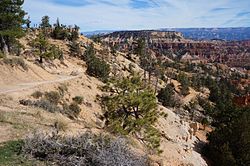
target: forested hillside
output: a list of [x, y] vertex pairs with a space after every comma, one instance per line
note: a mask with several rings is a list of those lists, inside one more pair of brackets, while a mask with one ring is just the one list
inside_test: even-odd
[[[53, 24], [48, 14], [42, 17], [39, 26], [34, 27], [26, 12], [22, 9], [24, 1], [20, 0], [2, 0], [0, 4], [0, 151], [0, 165], [6, 166], [19, 165], [51, 165], [116, 166], [120, 165], [133, 166], [148, 166], [185, 165], [204, 166], [208, 165], [229, 166], [246, 166], [250, 164], [250, 149], [249, 145], [250, 137], [250, 111], [249, 93], [249, 73], [247, 69], [231, 67], [224, 63], [217, 61], [185, 60], [189, 55], [184, 52], [193, 46], [182, 44], [180, 49], [175, 50], [173, 46], [183, 42], [191, 42], [178, 32], [142, 31], [124, 31], [102, 36], [95, 36], [89, 39], [80, 34], [80, 27], [74, 24], [70, 25], [64, 25], [59, 18]], [[248, 47], [232, 42], [230, 48], [244, 52], [248, 52]], [[215, 54], [213, 49], [207, 49], [206, 55], [211, 56]], [[171, 48], [164, 47], [170, 43]]]

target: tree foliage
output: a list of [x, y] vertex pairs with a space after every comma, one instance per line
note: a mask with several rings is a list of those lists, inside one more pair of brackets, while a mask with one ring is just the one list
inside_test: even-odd
[[46, 15], [47, 16], [43, 16], [41, 22], [40, 27], [43, 29], [50, 28], [51, 26], [49, 19], [50, 21], [50, 17]]
[[217, 128], [212, 132], [208, 135], [209, 144], [205, 148], [205, 154], [213, 161], [214, 165], [223, 166], [231, 165], [234, 166], [245, 166], [250, 164], [250, 150], [249, 146], [250, 138], [250, 107], [239, 108], [234, 105], [232, 99], [232, 92], [233, 90], [228, 80], [224, 79], [217, 79], [217, 81], [209, 78], [207, 84], [210, 90], [210, 99], [216, 104], [209, 115], [214, 119], [212, 125]]
[[140, 65], [144, 70], [144, 80], [146, 83], [146, 72], [148, 72], [149, 77], [148, 79], [150, 84], [151, 75], [153, 71], [152, 68], [153, 70], [153, 65], [154, 61], [151, 56], [149, 52], [148, 47], [147, 47], [145, 39], [139, 39], [137, 43], [137, 47], [135, 48], [135, 52], [139, 57], [140, 61]]
[[74, 41], [69, 44], [70, 55], [76, 57], [77, 57], [81, 56], [82, 52], [80, 46], [80, 44], [78, 42]]
[[157, 121], [158, 115], [156, 110], [157, 106], [156, 97], [153, 91], [149, 88], [144, 86], [139, 76], [135, 75], [127, 78], [118, 79], [114, 79], [104, 88], [111, 94], [102, 98], [102, 103], [104, 111], [104, 115], [106, 119], [106, 125], [109, 130], [114, 133], [118, 133], [126, 135], [131, 134], [137, 135], [141, 139], [152, 149], [157, 149], [160, 145], [160, 136], [159, 131], [155, 129], [153, 125]]
[[222, 122], [223, 125], [218, 126], [215, 131], [214, 131], [208, 136], [209, 143], [205, 150], [206, 155], [214, 162], [214, 165], [222, 166], [226, 166], [230, 165], [235, 166], [246, 166], [250, 164], [250, 137], [250, 108], [239, 109], [235, 108], [227, 111], [233, 112], [237, 114], [237, 116], [233, 118], [230, 122], [224, 123]]
[[0, 3], [0, 50], [6, 54], [7, 54], [12, 51], [12, 48], [19, 42], [15, 39], [22, 37], [24, 34], [23, 29], [22, 31], [22, 26], [25, 22], [24, 18], [25, 14], [25, 12], [22, 8], [22, 6], [24, 2], [23, 0], [1, 0]]
[[50, 17], [46, 15], [42, 17], [40, 27], [45, 35], [48, 36], [49, 34], [48, 29], [52, 27], [50, 23]]
[[34, 48], [36, 53], [38, 54], [40, 58], [39, 62], [42, 63], [44, 58], [47, 59], [58, 59], [62, 60], [63, 58], [63, 51], [57, 46], [50, 44], [47, 38], [44, 33], [41, 32], [35, 39], [31, 41], [30, 45]]
[[60, 23], [59, 18], [57, 18], [57, 20], [55, 24], [54, 23], [54, 27], [50, 35], [51, 35], [52, 38], [60, 40], [64, 40], [66, 39], [70, 41], [76, 41], [79, 37], [79, 29], [80, 29], [76, 24], [73, 29], [72, 27], [71, 29], [71, 26], [66, 27], [68, 26], [61, 24]]
[[97, 56], [93, 56], [87, 63], [87, 69], [86, 71], [88, 75], [96, 77], [101, 79], [104, 80], [108, 78], [110, 72], [110, 68], [109, 64], [107, 64], [104, 60], [100, 60], [102, 59], [95, 57]]
[[51, 37], [55, 39], [62, 40], [67, 39], [69, 34], [68, 33], [66, 29], [66, 26], [61, 25], [58, 18], [57, 17], [57, 21], [55, 25], [54, 23], [54, 29], [51, 34]]
[[91, 57], [95, 56], [96, 52], [93, 44], [92, 42], [86, 49], [86, 50], [83, 55], [82, 58], [84, 61], [88, 62], [91, 58]]
[[31, 41], [30, 45], [34, 48], [38, 50], [36, 50], [38, 53], [40, 58], [39, 62], [42, 63], [43, 63], [43, 59], [46, 55], [49, 47], [49, 43], [47, 39], [43, 33], [39, 33], [39, 35], [35, 39]]
[[189, 94], [189, 87], [190, 83], [188, 78], [186, 74], [184, 72], [180, 72], [177, 78], [177, 79], [181, 84], [181, 91], [180, 91], [183, 96], [184, 94], [184, 96]]
[[173, 98], [174, 92], [174, 85], [172, 84], [167, 84], [165, 88], [162, 88], [159, 92], [157, 96], [158, 100], [162, 103], [163, 106], [167, 107], [171, 106], [169, 107], [173, 107], [175, 105], [174, 96]]
[[84, 54], [83, 56], [83, 60], [86, 61], [87, 66], [87, 70], [86, 71], [88, 75], [93, 76], [100, 79], [105, 80], [108, 78], [110, 71], [110, 65], [103, 60], [99, 58], [95, 55], [95, 50], [93, 44], [91, 44], [87, 49]]

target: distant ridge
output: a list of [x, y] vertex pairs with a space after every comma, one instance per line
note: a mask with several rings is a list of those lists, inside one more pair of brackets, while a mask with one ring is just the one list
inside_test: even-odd
[[[156, 29], [156, 31], [175, 31], [183, 33], [184, 37], [188, 39], [201, 40], [216, 40], [235, 41], [250, 40], [250, 27], [236, 27], [234, 28], [168, 28]], [[88, 37], [90, 37], [94, 35], [105, 35], [116, 31], [114, 30], [99, 30], [97, 31], [83, 32], [84, 35]]]
[[94, 31], [82, 32], [83, 35], [87, 37], [90, 37], [96, 35], [105, 35], [116, 31], [114, 30], [98, 30]]
[[233, 28], [164, 28], [160, 30], [165, 31], [177, 31], [183, 33], [184, 37], [187, 38], [197, 40], [217, 40], [236, 41], [249, 40], [250, 38], [250, 27], [237, 27]]

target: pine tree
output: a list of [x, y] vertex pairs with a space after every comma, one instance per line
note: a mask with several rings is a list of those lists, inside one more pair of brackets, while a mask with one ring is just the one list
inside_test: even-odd
[[136, 75], [127, 78], [117, 79], [113, 79], [105, 88], [110, 95], [102, 97], [102, 102], [103, 108], [105, 112], [104, 115], [106, 119], [106, 123], [107, 127], [111, 132], [116, 133], [124, 134], [125, 135], [130, 134], [134, 134], [147, 143], [148, 146], [153, 149], [157, 149], [160, 143], [160, 139], [159, 132], [155, 129], [153, 125], [157, 121], [158, 115], [156, 110], [157, 106], [156, 97], [153, 91], [149, 88], [144, 87], [143, 83], [140, 77]]
[[104, 81], [108, 78], [110, 72], [110, 68], [109, 64], [107, 64], [104, 60], [100, 60], [102, 59], [95, 57], [97, 56], [93, 56], [86, 62], [87, 64], [87, 69], [86, 71], [88, 75], [93, 76], [100, 79]]
[[24, 34], [22, 27], [22, 26], [25, 22], [24, 18], [25, 14], [25, 12], [22, 8], [22, 6], [24, 2], [24, 0], [1, 0], [0, 3], [0, 50], [6, 54], [8, 54], [11, 50], [13, 45], [17, 44], [19, 42], [15, 39], [22, 37]]
[[154, 60], [150, 54], [150, 52], [148, 48], [145, 40], [141, 39], [139, 39], [138, 42], [137, 48], [135, 49], [135, 53], [139, 56], [140, 60], [140, 65], [144, 70], [144, 80], [146, 85], [146, 72], [148, 72], [148, 83], [150, 86], [151, 81], [151, 77], [153, 73], [154, 67], [156, 65], [156, 61]]
[[94, 46], [94, 45], [92, 42], [86, 49], [86, 50], [83, 55], [82, 59], [87, 62], [94, 56], [95, 56], [96, 52]]
[[[147, 63], [146, 58], [146, 52], [145, 41], [143, 39], [139, 39], [137, 43], [138, 44], [136, 48], [135, 49], [135, 53], [139, 56], [140, 60], [140, 65], [145, 67], [146, 63]], [[146, 71], [144, 68], [144, 80], [146, 84]]]
[[60, 28], [61, 27], [60, 23], [59, 18], [57, 18], [56, 23], [54, 26]]
[[180, 91], [183, 96], [184, 94], [184, 96], [189, 94], [189, 87], [190, 83], [188, 78], [186, 74], [184, 72], [180, 72], [180, 73], [177, 78], [177, 79], [181, 84], [181, 91]]
[[80, 46], [80, 44], [78, 42], [74, 41], [69, 45], [70, 49], [69, 47], [70, 53], [70, 55], [76, 57], [77, 57], [81, 56], [82, 52]]
[[33, 40], [30, 44], [32, 47], [36, 49], [37, 54], [38, 54], [40, 59], [39, 60], [40, 63], [43, 63], [43, 58], [52, 60], [57, 59], [63, 60], [63, 51], [57, 46], [49, 43], [49, 42], [45, 35], [41, 32], [36, 39]]
[[32, 47], [37, 49], [38, 51], [39, 56], [40, 58], [39, 62], [42, 63], [43, 63], [43, 58], [47, 56], [49, 47], [49, 43], [46, 37], [43, 33], [40, 33], [37, 38], [32, 41], [31, 44]]
[[54, 28], [51, 34], [51, 37], [55, 39], [63, 40], [69, 37], [69, 32], [67, 32], [66, 28], [64, 28], [66, 27], [60, 24], [59, 18], [57, 18], [57, 20], [55, 24], [54, 23]]
[[51, 26], [49, 20], [50, 19], [49, 16], [43, 16], [41, 22], [40, 27], [43, 29], [50, 28]]
[[214, 162], [213, 165], [224, 166], [232, 165], [233, 166], [245, 166], [250, 164], [250, 148], [249, 144], [250, 140], [250, 109], [246, 108], [240, 109], [235, 108], [229, 109], [228, 107], [226, 112], [224, 112], [224, 116], [229, 116], [226, 114], [234, 114], [234, 117], [229, 121], [225, 123], [224, 120], [221, 121], [219, 126], [214, 131], [210, 133], [208, 137], [209, 143], [205, 148], [205, 154]]
[[170, 106], [171, 107], [175, 105], [175, 102], [173, 97], [174, 93], [174, 85], [172, 84], [167, 84], [166, 87], [161, 89], [158, 94], [157, 97], [162, 104], [163, 106], [168, 107]]
[[48, 29], [51, 28], [51, 23], [50, 25], [49, 18], [50, 20], [49, 16], [43, 16], [41, 22], [40, 27], [45, 35], [48, 37], [49, 34]]
[[163, 63], [159, 60], [157, 60], [153, 66], [154, 69], [153, 70], [154, 74], [156, 78], [155, 89], [155, 95], [157, 93], [159, 80], [163, 75], [164, 77], [164, 70]]

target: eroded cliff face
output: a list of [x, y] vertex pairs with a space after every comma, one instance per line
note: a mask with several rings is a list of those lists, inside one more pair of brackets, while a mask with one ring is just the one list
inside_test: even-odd
[[183, 37], [182, 33], [176, 32], [147, 31], [119, 31], [121, 32], [116, 32], [106, 35], [101, 38], [103, 42], [116, 47], [119, 51], [127, 53], [131, 52], [135, 49], [138, 39], [145, 39], [148, 48], [154, 51], [155, 55], [160, 56], [169, 56], [171, 57], [176, 56], [184, 61], [193, 61], [210, 62], [215, 63], [213, 62], [223, 63], [228, 65], [232, 67], [250, 67], [250, 40], [248, 41], [228, 42], [215, 40], [213, 41], [197, 41], [186, 39]]
[[112, 34], [105, 35], [102, 37], [104, 41], [118, 43], [122, 44], [131, 41], [136, 41], [141, 38], [147, 40], [152, 43], [153, 42], [160, 42], [158, 41], [165, 42], [170, 42], [170, 41], [174, 42], [183, 41], [185, 40], [181, 32], [175, 32], [169, 31], [165, 32], [150, 30], [142, 30], [140, 31], [119, 31], [111, 33]]

